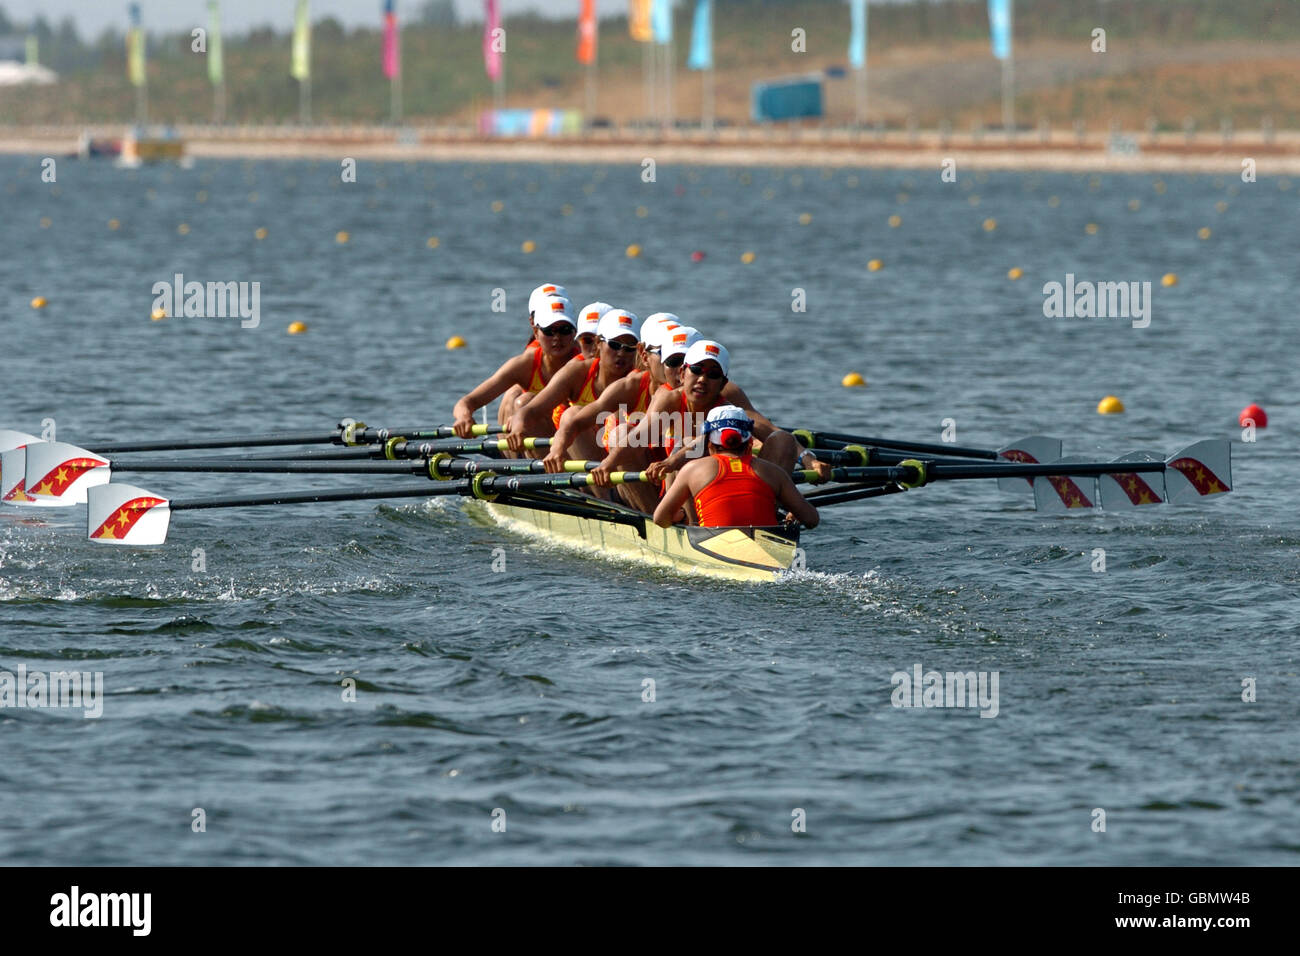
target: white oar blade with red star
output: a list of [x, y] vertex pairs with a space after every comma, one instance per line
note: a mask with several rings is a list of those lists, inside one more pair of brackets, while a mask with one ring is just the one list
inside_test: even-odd
[[1049, 514], [1065, 514], [1075, 510], [1095, 508], [1098, 502], [1097, 481], [1094, 476], [1070, 476], [1068, 472], [1069, 463], [1088, 460], [1077, 456], [1057, 459], [1046, 464], [1062, 464], [1062, 474], [1032, 479], [1036, 509]]
[[85, 503], [87, 488], [108, 483], [110, 479], [109, 460], [83, 448], [63, 442], [42, 442], [27, 446], [25, 485], [27, 494], [37, 499], [48, 499], [54, 503], [65, 506]]
[[90, 487], [87, 491], [88, 519], [88, 536], [92, 541], [122, 545], [143, 546], [160, 545], [165, 542], [171, 515], [170, 501], [136, 486], [120, 483], [109, 483]]
[[[998, 452], [1000, 458], [1009, 461], [1027, 463], [1048, 463], [1060, 459], [1062, 451], [1062, 440], [1046, 436], [1030, 436], [1025, 438], [1016, 440]], [[1015, 477], [997, 479], [999, 491], [1020, 494], [1033, 486], [1033, 479]]]
[[[1167, 497], [1163, 472], [1129, 472], [1100, 475], [1097, 479], [1101, 505], [1104, 510], [1111, 511], [1164, 503]], [[1128, 462], [1137, 461], [1162, 462], [1164, 457], [1146, 451], [1138, 451], [1119, 457], [1116, 461]]]
[[[0, 452], [0, 503], [25, 507], [57, 507], [62, 505], [62, 501], [44, 496], [37, 498], [27, 493], [25, 481], [27, 446]], [[31, 447], [41, 444], [38, 440]]]
[[1228, 440], [1201, 440], [1167, 458], [1166, 483], [1169, 503], [1177, 504], [1231, 491], [1231, 445]]

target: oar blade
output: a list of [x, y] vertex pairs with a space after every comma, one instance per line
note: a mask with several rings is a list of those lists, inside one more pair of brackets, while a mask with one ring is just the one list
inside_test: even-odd
[[83, 448], [63, 442], [40, 442], [26, 446], [25, 492], [40, 503], [67, 506], [85, 503], [87, 488], [108, 483], [110, 476], [109, 461]]
[[[1028, 463], [1049, 463], [1060, 459], [1062, 452], [1062, 440], [1050, 437], [1038, 435], [1019, 439], [998, 450], [999, 458], [1009, 461]], [[998, 478], [998, 489], [1003, 492], [1019, 494], [1034, 486], [1033, 479], [1017, 478]]]
[[[20, 447], [0, 453], [0, 500], [3, 504], [24, 507], [58, 507], [63, 503], [58, 500], [44, 496], [37, 497], [27, 493], [26, 486], [26, 473], [27, 447]], [[42, 444], [38, 439], [30, 448]]]
[[1077, 510], [1095, 508], [1098, 501], [1097, 480], [1092, 476], [1071, 476], [1068, 472], [1069, 463], [1087, 460], [1076, 457], [1066, 457], [1047, 463], [1063, 465], [1061, 474], [1032, 479], [1036, 510], [1051, 514], [1064, 514]]
[[[1163, 472], [1119, 472], [1098, 476], [1098, 485], [1101, 507], [1107, 511], [1123, 510], [1131, 508], [1164, 503], [1167, 495]], [[1138, 451], [1120, 457], [1115, 461], [1162, 461], [1163, 457], [1147, 451]]]
[[1183, 503], [1231, 491], [1231, 443], [1226, 440], [1202, 440], [1181, 450], [1167, 459], [1166, 482], [1169, 503]]
[[25, 433], [0, 428], [0, 452], [12, 450], [42, 440], [36, 437]]
[[169, 501], [142, 488], [124, 483], [109, 483], [90, 487], [87, 491], [88, 536], [91, 541], [120, 545], [143, 546], [161, 545], [165, 542], [170, 520], [171, 510]]

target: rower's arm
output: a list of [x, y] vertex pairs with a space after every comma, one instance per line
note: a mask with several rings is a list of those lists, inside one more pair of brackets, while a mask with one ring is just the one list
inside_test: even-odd
[[659, 421], [659, 416], [669, 413], [676, 403], [676, 392], [672, 391], [655, 392], [644, 418], [631, 427], [618, 437], [622, 440], [611, 441], [609, 453], [602, 463], [602, 467], [608, 472], [623, 470], [623, 466], [634, 454], [636, 449], [648, 447], [650, 443], [652, 421]]
[[672, 482], [657, 506], [653, 516], [654, 523], [658, 526], [666, 528], [686, 519], [685, 505], [693, 496], [692, 483], [702, 468], [714, 463], [710, 460], [694, 462], [683, 468], [677, 479]]
[[775, 489], [778, 502], [804, 526], [808, 528], [815, 528], [819, 522], [819, 515], [815, 507], [804, 498], [789, 475], [767, 462], [762, 462], [769, 474], [773, 474], [778, 481]]
[[512, 385], [526, 383], [525, 377], [531, 365], [531, 357], [525, 354], [514, 357], [503, 364], [495, 373], [457, 401], [453, 410], [453, 418], [458, 420], [464, 418], [472, 419], [474, 412], [488, 404], [508, 390]]
[[562, 419], [552, 443], [552, 450], [558, 443], [567, 448], [573, 436], [585, 430], [593, 429], [604, 413], [615, 413], [621, 405], [628, 405], [635, 397], [639, 385], [630, 374], [617, 381], [606, 388], [596, 400], [584, 406], [576, 407]]
[[510, 433], [521, 436], [527, 436], [540, 426], [544, 426], [553, 408], [570, 397], [576, 378], [585, 376], [587, 366], [581, 362], [569, 361], [553, 375], [550, 381], [531, 399], [515, 412], [511, 419]]
[[777, 430], [775, 425], [767, 418], [755, 409], [743, 389], [729, 380], [722, 393], [722, 397], [727, 401], [745, 410], [747, 415], [755, 422], [754, 434], [762, 441], [773, 431]]

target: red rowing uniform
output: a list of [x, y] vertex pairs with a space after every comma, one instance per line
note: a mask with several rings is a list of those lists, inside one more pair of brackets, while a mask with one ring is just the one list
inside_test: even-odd
[[713, 453], [711, 457], [717, 461], [717, 475], [695, 497], [695, 508], [700, 527], [773, 526], [777, 525], [776, 497], [773, 488], [753, 470], [750, 454], [737, 457]]

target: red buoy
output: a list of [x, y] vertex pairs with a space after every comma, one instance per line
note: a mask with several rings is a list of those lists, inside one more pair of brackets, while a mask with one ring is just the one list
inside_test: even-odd
[[698, 263], [703, 261], [705, 257], [705, 253], [701, 251], [697, 250], [692, 252], [690, 257], [692, 262]]
[[1247, 426], [1249, 420], [1258, 428], [1262, 428], [1267, 426], [1267, 415], [1263, 409], [1256, 404], [1252, 403], [1240, 412], [1239, 417], [1239, 425], [1243, 427]]

